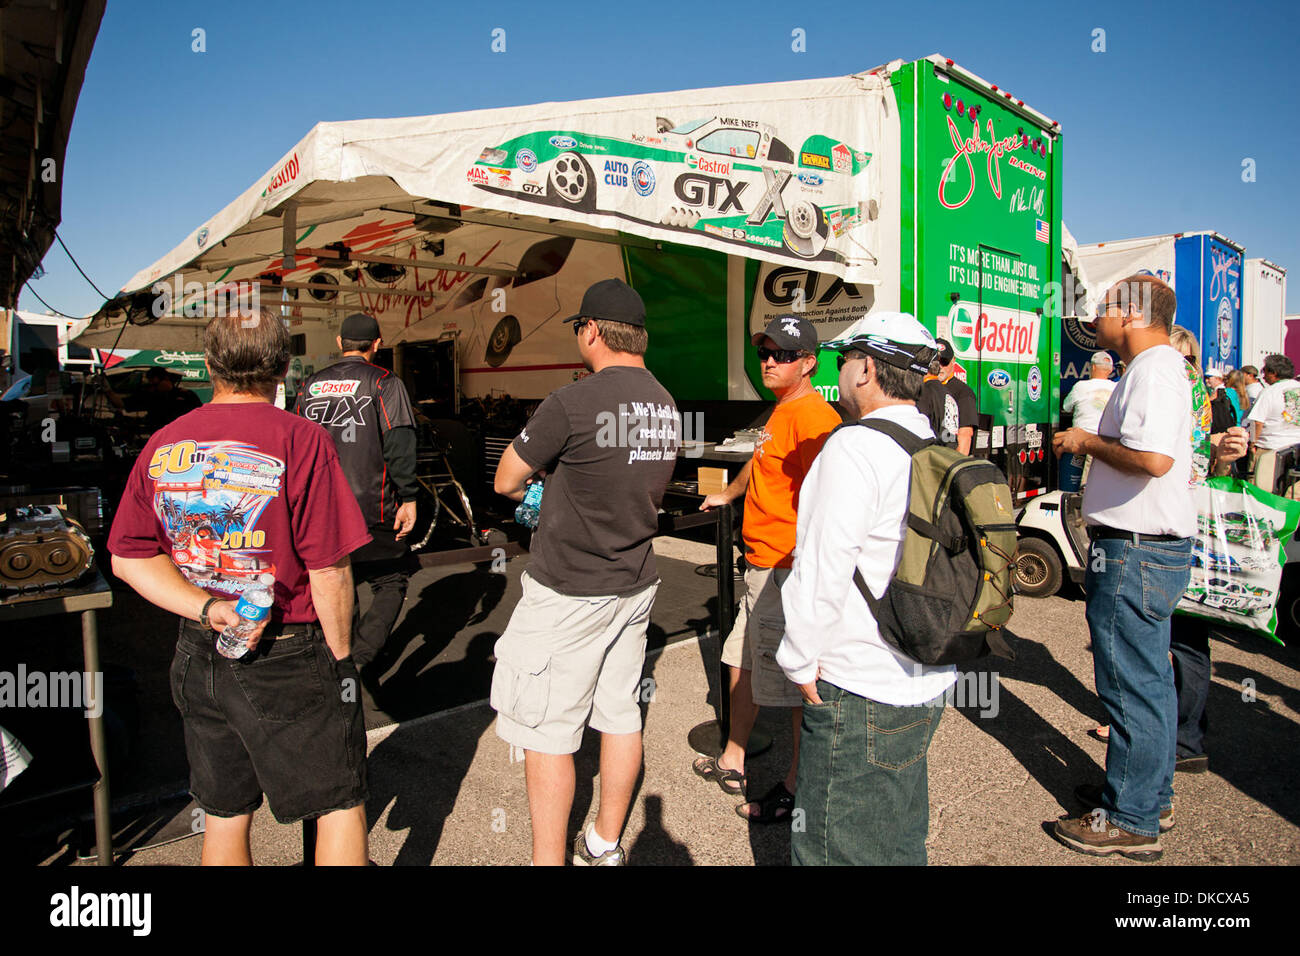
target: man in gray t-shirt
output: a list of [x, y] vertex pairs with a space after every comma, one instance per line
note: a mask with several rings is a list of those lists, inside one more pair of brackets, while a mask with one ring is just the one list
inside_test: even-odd
[[520, 501], [531, 478], [545, 476], [545, 489], [521, 598], [497, 647], [490, 703], [498, 711], [497, 734], [513, 746], [523, 749], [533, 831], [533, 863], [562, 866], [574, 787], [573, 757], [587, 724], [602, 733], [600, 805], [595, 822], [576, 837], [574, 863], [617, 866], [625, 861], [619, 841], [641, 765], [641, 711], [635, 699], [644, 663], [646, 629], [658, 582], [651, 542], [658, 525], [658, 510], [675, 465], [681, 421], [672, 398], [645, 367], [646, 333], [644, 304], [637, 293], [620, 280], [596, 282], [587, 292], [574, 322], [580, 356], [593, 374], [551, 393], [503, 455], [495, 476], [495, 491]]

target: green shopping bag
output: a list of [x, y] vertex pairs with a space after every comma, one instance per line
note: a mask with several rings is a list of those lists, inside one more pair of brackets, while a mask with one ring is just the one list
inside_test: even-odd
[[1282, 498], [1234, 477], [1214, 477], [1194, 490], [1198, 511], [1198, 533], [1193, 546], [1190, 584], [1175, 611], [1262, 632], [1280, 644], [1276, 609], [1285, 557], [1284, 547], [1300, 526], [1300, 501]]

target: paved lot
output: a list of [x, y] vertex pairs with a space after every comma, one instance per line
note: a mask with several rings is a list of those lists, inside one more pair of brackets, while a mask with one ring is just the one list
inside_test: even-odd
[[[1084, 736], [1100, 717], [1080, 600], [1059, 597], [1045, 600], [1019, 599], [1013, 626], [1016, 662], [998, 662], [964, 679], [968, 698], [946, 711], [930, 753], [932, 864], [1143, 865], [1126, 861], [1100, 861], [1068, 851], [1046, 835], [1049, 822], [1074, 807], [1071, 794], [1076, 783], [1100, 778], [1105, 746]], [[1244, 634], [1213, 641], [1214, 683], [1211, 693], [1210, 773], [1177, 776], [1176, 829], [1165, 837], [1165, 865], [1300, 864], [1300, 654]], [[470, 704], [455, 710], [370, 730], [371, 854], [379, 864], [526, 864], [530, 845], [523, 767], [492, 730], [493, 712], [484, 704]], [[655, 680], [655, 699], [647, 705], [644, 775], [623, 840], [632, 864], [784, 864], [788, 859], [788, 830], [750, 826], [733, 812], [734, 801], [691, 773], [687, 731], [710, 716], [716, 681], [717, 641], [711, 636], [675, 642], [647, 661], [646, 676]], [[286, 864], [301, 859], [299, 828], [278, 826], [264, 808], [256, 817], [253, 851], [260, 862]], [[774, 711], [762, 719], [775, 735], [774, 749], [751, 764], [751, 786], [760, 794], [781, 775], [788, 748], [788, 722]], [[594, 812], [596, 751], [590, 734], [578, 758], [578, 787], [571, 832]], [[200, 842], [190, 839], [132, 855], [128, 865], [197, 863]], [[684, 543], [674, 555], [689, 559], [692, 546]]]

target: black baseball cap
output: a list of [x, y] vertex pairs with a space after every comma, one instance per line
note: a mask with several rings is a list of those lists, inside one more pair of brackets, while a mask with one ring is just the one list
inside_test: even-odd
[[346, 340], [371, 342], [381, 337], [381, 333], [377, 320], [371, 315], [359, 312], [351, 314], [344, 318], [340, 326], [339, 337]]
[[819, 348], [819, 343], [817, 333], [813, 325], [807, 319], [792, 315], [776, 316], [768, 325], [764, 332], [754, 334], [751, 339], [752, 343], [757, 346], [767, 337], [776, 343], [778, 348], [801, 351], [817, 356]]
[[953, 348], [950, 342], [942, 337], [935, 340], [938, 347], [938, 353], [937, 357], [941, 365], [946, 366], [953, 362], [955, 355]]
[[579, 312], [562, 321], [566, 323], [586, 318], [611, 321], [639, 327], [645, 327], [645, 305], [640, 295], [626, 283], [618, 279], [612, 278], [599, 281], [588, 288], [583, 298]]

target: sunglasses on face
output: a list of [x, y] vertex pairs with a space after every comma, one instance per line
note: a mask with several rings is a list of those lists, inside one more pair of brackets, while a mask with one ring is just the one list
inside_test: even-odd
[[859, 351], [854, 350], [840, 354], [837, 359], [837, 369], [841, 370], [848, 361], [859, 358], [865, 358], [865, 354]]
[[757, 355], [761, 365], [769, 359], [774, 359], [779, 364], [786, 364], [794, 362], [804, 354], [801, 351], [792, 349], [770, 349], [763, 347], [758, 347]]
[[590, 319], [580, 319], [573, 324], [573, 328], [575, 336], [579, 335], [581, 330], [587, 323], [591, 321]]

